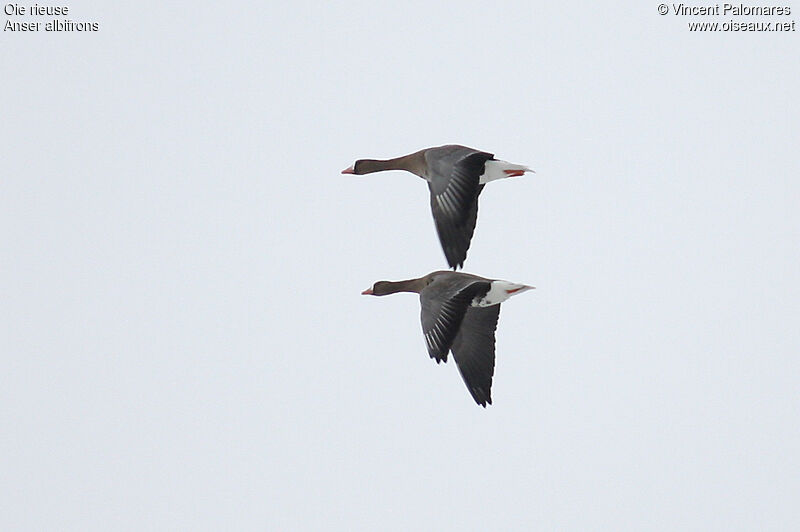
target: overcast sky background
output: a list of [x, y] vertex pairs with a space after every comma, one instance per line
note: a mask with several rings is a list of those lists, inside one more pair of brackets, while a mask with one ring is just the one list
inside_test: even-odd
[[[800, 527], [800, 402], [800, 213], [800, 66], [798, 33], [689, 33], [689, 17], [659, 16], [654, 2], [404, 2], [392, 8], [373, 2], [69, 2], [71, 21], [99, 21], [98, 34], [2, 34], [0, 238], [0, 529], [14, 530], [796, 530]], [[537, 174], [490, 184], [481, 196], [480, 216], [465, 271], [537, 286], [502, 306], [492, 407], [476, 407], [452, 363], [438, 366], [428, 358], [420, 330], [418, 298], [409, 294], [373, 299], [358, 294], [376, 280], [412, 278], [446, 266], [429, 213], [427, 186], [411, 174], [340, 175], [356, 158], [395, 156], [442, 143], [462, 143], [535, 168]]]

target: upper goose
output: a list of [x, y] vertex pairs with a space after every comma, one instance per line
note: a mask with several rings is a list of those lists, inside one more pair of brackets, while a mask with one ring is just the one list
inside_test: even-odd
[[387, 170], [406, 170], [426, 180], [429, 186], [431, 209], [441, 244], [449, 265], [454, 269], [463, 266], [475, 227], [478, 207], [478, 197], [486, 183], [499, 179], [514, 176], [521, 176], [526, 172], [533, 172], [529, 167], [494, 159], [493, 154], [458, 145], [448, 145], [421, 150], [411, 154], [388, 160], [360, 159], [341, 173], [361, 175]]
[[361, 294], [380, 296], [401, 292], [411, 292], [420, 294], [422, 328], [428, 352], [438, 362], [447, 361], [448, 350], [452, 352], [461, 375], [474, 400], [483, 407], [492, 403], [491, 390], [495, 356], [495, 332], [499, 316], [500, 304], [512, 296], [535, 287], [498, 280], [494, 280], [459, 272], [437, 271], [420, 278], [394, 282], [388, 281], [379, 281]]

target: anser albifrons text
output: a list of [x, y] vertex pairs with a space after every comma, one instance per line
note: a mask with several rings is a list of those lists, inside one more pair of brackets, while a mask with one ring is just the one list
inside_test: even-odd
[[399, 158], [385, 160], [363, 159], [357, 161], [341, 173], [361, 175], [388, 170], [405, 170], [425, 179], [429, 185], [431, 209], [440, 241], [449, 266], [454, 269], [462, 267], [475, 229], [478, 206], [478, 197], [486, 183], [503, 178], [522, 175], [526, 172], [533, 172], [529, 167], [495, 159], [493, 154], [458, 145], [447, 145], [425, 149]]
[[448, 351], [452, 351], [456, 364], [465, 383], [476, 403], [484, 407], [492, 403], [491, 390], [495, 357], [495, 332], [499, 316], [500, 304], [512, 296], [534, 288], [526, 285], [490, 279], [460, 272], [437, 271], [420, 278], [394, 282], [390, 281], [379, 281], [361, 294], [380, 296], [401, 292], [418, 293], [420, 297], [422, 328], [429, 356], [439, 362], [446, 362]]

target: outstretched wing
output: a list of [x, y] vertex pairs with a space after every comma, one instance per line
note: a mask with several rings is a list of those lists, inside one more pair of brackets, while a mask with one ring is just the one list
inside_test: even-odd
[[484, 173], [486, 160], [492, 160], [494, 155], [459, 146], [444, 146], [426, 151], [428, 166], [431, 209], [440, 241], [449, 265], [454, 269], [463, 265], [474, 231], [477, 215], [477, 200], [483, 186], [479, 184], [480, 176]]
[[492, 403], [491, 390], [495, 359], [495, 333], [498, 321], [500, 309], [500, 304], [487, 307], [469, 307], [464, 316], [458, 333], [452, 342], [451, 349], [459, 371], [475, 402], [484, 407]]
[[475, 297], [487, 293], [490, 287], [490, 282], [483, 280], [460, 275], [456, 278], [445, 278], [435, 280], [420, 293], [422, 330], [424, 335], [429, 356], [439, 362], [446, 361], [448, 352], [461, 327], [463, 319]]

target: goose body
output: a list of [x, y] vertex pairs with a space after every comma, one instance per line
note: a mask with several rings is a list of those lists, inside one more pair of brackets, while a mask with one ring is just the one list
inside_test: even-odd
[[449, 271], [437, 271], [420, 278], [401, 281], [379, 281], [361, 294], [380, 296], [401, 292], [418, 293], [420, 298], [422, 330], [429, 356], [439, 362], [447, 362], [448, 351], [452, 353], [461, 376], [476, 403], [484, 407], [492, 403], [491, 390], [495, 358], [495, 333], [499, 316], [500, 304], [515, 295], [534, 288], [526, 285], [499, 280], [489, 279], [466, 273]]
[[485, 184], [500, 179], [521, 175], [532, 170], [526, 166], [495, 159], [493, 154], [460, 145], [446, 145], [422, 150], [404, 156], [386, 160], [368, 159], [357, 160], [352, 166], [342, 171], [343, 174], [361, 175], [388, 170], [406, 170], [426, 180], [429, 188], [431, 209], [440, 242], [449, 266], [455, 270], [463, 265], [473, 236], [477, 218], [478, 198]]

